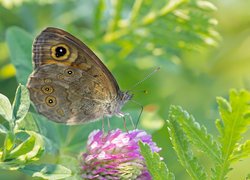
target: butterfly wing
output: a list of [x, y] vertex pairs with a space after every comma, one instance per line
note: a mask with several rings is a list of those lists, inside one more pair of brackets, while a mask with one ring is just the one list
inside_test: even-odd
[[31, 99], [39, 112], [50, 119], [59, 122], [70, 124], [75, 124], [87, 122], [105, 116], [108, 112], [110, 102], [117, 98], [119, 91], [120, 93], [119, 87], [114, 77], [96, 55], [82, 42], [70, 34], [60, 29], [54, 28], [47, 28], [38, 36], [33, 44], [33, 61], [35, 69], [29, 79], [27, 86], [30, 92]]

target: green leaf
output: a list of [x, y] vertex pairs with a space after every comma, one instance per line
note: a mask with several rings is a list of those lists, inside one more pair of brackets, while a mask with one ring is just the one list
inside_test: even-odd
[[28, 78], [32, 71], [32, 63], [31, 59], [32, 51], [31, 53], [33, 39], [32, 38], [28, 33], [21, 29], [17, 27], [11, 27], [7, 29], [6, 38], [10, 53], [11, 60], [14, 65], [16, 69], [16, 75], [18, 82], [22, 84], [26, 84]]
[[[205, 46], [216, 46], [219, 35], [215, 28], [217, 20], [212, 18], [212, 12], [217, 9], [210, 1], [168, 0], [149, 1], [137, 0], [132, 2], [128, 5], [119, 1], [117, 1], [109, 6], [110, 11], [114, 12], [107, 21], [109, 23], [103, 23], [106, 32], [103, 39], [105, 43], [112, 43], [112, 46], [118, 46], [114, 49], [122, 49], [119, 53], [121, 58], [127, 58], [134, 55], [139, 56], [143, 59], [149, 57], [154, 56], [154, 58], [166, 56], [169, 59], [176, 57], [181, 60], [181, 56], [187, 51], [200, 51]], [[143, 51], [140, 47], [144, 44], [148, 45], [148, 48], [144, 48]], [[136, 45], [128, 44], [136, 38]], [[121, 16], [129, 11], [130, 12], [128, 17]], [[108, 31], [106, 24], [110, 25]], [[125, 46], [126, 44], [126, 48], [122, 48]]]
[[250, 101], [250, 93], [246, 91], [237, 92], [233, 89], [230, 93], [229, 102], [222, 98], [217, 98], [217, 102], [218, 102], [221, 119], [221, 124], [223, 124], [223, 128], [220, 128], [221, 136], [220, 140], [222, 147], [222, 153], [225, 154], [231, 154], [237, 142], [242, 138], [242, 134], [247, 130], [247, 127], [250, 123], [250, 117], [248, 116], [250, 109], [249, 103]]
[[171, 139], [170, 139], [174, 149], [182, 166], [183, 166], [192, 178], [192, 179], [196, 179], [198, 180], [203, 179], [207, 179], [207, 175], [204, 170], [204, 169], [199, 163], [196, 157], [194, 156], [192, 151], [187, 137], [176, 120], [176, 117], [174, 113], [170, 113], [169, 115], [169, 119], [167, 122], [169, 128], [169, 132]]
[[[15, 135], [9, 136], [13, 138], [10, 138], [6, 139], [5, 147], [4, 151], [2, 155], [2, 162], [0, 162], [0, 167], [4, 169], [13, 170], [15, 170], [21, 167], [30, 162], [39, 160], [46, 150], [47, 153], [55, 152], [54, 145], [50, 141], [50, 140], [43, 136], [35, 132], [31, 131], [17, 131]], [[14, 140], [15, 137], [15, 142]]]
[[41, 158], [40, 157], [43, 153], [45, 150], [46, 146], [45, 146], [47, 139], [38, 133], [37, 133], [33, 131], [29, 131], [25, 130], [26, 131], [19, 131], [19, 133], [26, 133], [30, 136], [30, 140], [29, 144], [32, 145], [33, 138], [35, 141], [33, 148], [28, 153], [24, 154], [23, 155], [18, 157], [18, 159], [35, 160], [37, 160], [37, 158]]
[[14, 121], [21, 121], [26, 115], [28, 111], [30, 106], [30, 102], [29, 93], [28, 89], [24, 86], [20, 84], [19, 85], [16, 92], [15, 99], [13, 103], [13, 117]]
[[[30, 161], [38, 160], [44, 151], [44, 141], [41, 135], [38, 134], [32, 131], [18, 131], [15, 135], [16, 140], [16, 144], [13, 143], [15, 142], [9, 143], [13, 146], [7, 146], [5, 147], [10, 147], [12, 148], [8, 148], [8, 153], [5, 154], [4, 159], [5, 160], [9, 161], [12, 166], [16, 166], [21, 165]], [[23, 137], [27, 136], [27, 135], [29, 136], [22, 141]]]
[[235, 148], [232, 155], [231, 154], [230, 161], [237, 161], [239, 160], [250, 156], [250, 140], [248, 140], [243, 144], [237, 145], [239, 146]]
[[[217, 101], [219, 108], [221, 119], [216, 121], [216, 126], [220, 133], [220, 139], [222, 157], [220, 162], [217, 162], [215, 169], [213, 172], [213, 179], [224, 179], [230, 170], [231, 161], [234, 160], [233, 155], [234, 152], [237, 152], [237, 146], [239, 142], [242, 138], [244, 133], [246, 132], [247, 128], [250, 123], [250, 115], [249, 117], [250, 107], [249, 103], [250, 101], [250, 93], [244, 90], [238, 92], [234, 90], [230, 90], [229, 101], [221, 97], [217, 97]], [[248, 144], [246, 144], [245, 151], [249, 151], [247, 149]], [[240, 156], [236, 153], [235, 155]]]
[[189, 142], [196, 146], [199, 150], [201, 150], [212, 159], [219, 162], [220, 160], [220, 152], [219, 148], [217, 144], [213, 139], [212, 135], [211, 135], [207, 133], [207, 129], [203, 126], [202, 126], [196, 121], [195, 121], [194, 117], [190, 115], [180, 107], [175, 106], [171, 106], [170, 109], [170, 114], [175, 116], [174, 117], [174, 118], [180, 125], [185, 134], [189, 140]]
[[149, 171], [151, 175], [154, 180], [165, 180], [174, 179], [174, 177], [173, 173], [170, 173], [166, 165], [163, 161], [161, 161], [159, 154], [155, 152], [153, 153], [148, 145], [143, 143], [140, 140], [139, 144], [142, 156], [144, 157], [146, 164], [147, 168]]
[[33, 177], [39, 177], [41, 178], [54, 180], [59, 179], [63, 179], [72, 176], [71, 170], [61, 165], [49, 164], [43, 164], [39, 165], [33, 164], [29, 164], [31, 165], [26, 165], [26, 166], [20, 169], [19, 170], [24, 173]]
[[12, 117], [12, 111], [11, 104], [8, 98], [2, 94], [0, 92], [0, 116], [1, 116], [8, 121], [11, 121]]
[[30, 137], [16, 147], [10, 152], [6, 158], [7, 159], [9, 160], [17, 158], [22, 155], [28, 153], [33, 149], [35, 144], [35, 140], [36, 140], [34, 136], [30, 136]]
[[37, 124], [35, 119], [35, 115], [33, 113], [29, 112], [27, 114], [22, 121], [17, 121], [16, 123], [15, 130], [28, 130], [32, 131], [39, 132], [39, 128]]
[[5, 134], [8, 132], [7, 128], [1, 124], [0, 125], [0, 133]]
[[20, 121], [16, 122], [16, 130], [29, 130], [37, 132], [39, 132], [39, 128], [36, 122], [34, 113], [28, 112], [22, 121]]
[[4, 161], [7, 156], [8, 156], [9, 152], [13, 149], [15, 141], [15, 137], [13, 133], [12, 132], [8, 132], [5, 137], [3, 151], [2, 160]]

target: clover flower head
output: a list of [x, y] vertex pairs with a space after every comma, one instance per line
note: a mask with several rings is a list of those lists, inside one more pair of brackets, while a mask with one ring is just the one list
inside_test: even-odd
[[140, 140], [144, 143], [148, 144], [153, 152], [158, 152], [161, 150], [152, 140], [151, 136], [144, 131], [140, 130], [134, 130], [127, 132], [123, 132], [119, 129], [111, 131], [106, 135], [100, 130], [96, 130], [92, 132], [89, 136], [87, 143], [86, 152], [82, 154], [81, 172], [83, 179], [98, 179], [102, 180], [109, 179], [135, 179], [144, 180], [152, 179], [147, 169], [145, 164], [144, 159], [140, 153], [140, 149], [138, 143]]

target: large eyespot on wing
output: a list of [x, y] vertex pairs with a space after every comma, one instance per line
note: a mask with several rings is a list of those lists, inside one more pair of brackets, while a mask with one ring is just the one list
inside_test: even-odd
[[[35, 102], [38, 110], [40, 107], [40, 112], [50, 119], [60, 122], [64, 122], [75, 123], [81, 121], [89, 121], [93, 118], [102, 117], [107, 110], [107, 106], [117, 97], [120, 90], [118, 85], [114, 77], [106, 67], [94, 53], [82, 42], [70, 34], [62, 30], [55, 28], [47, 28], [37, 37], [33, 45], [33, 58], [35, 66], [35, 72], [30, 79], [30, 85], [35, 85], [37, 81], [41, 81], [41, 77], [43, 77], [42, 81], [53, 84], [52, 88], [48, 87], [42, 87], [37, 85], [39, 90], [31, 86], [30, 88], [36, 96], [36, 98], [39, 97]], [[91, 102], [97, 111], [95, 112], [95, 116], [89, 116], [87, 111], [83, 117], [82, 112], [77, 108], [84, 109], [89, 106], [90, 102]], [[70, 118], [62, 118], [63, 114]], [[72, 113], [72, 109], [76, 110], [76, 112]], [[65, 110], [64, 107], [69, 107], [71, 107]], [[37, 101], [40, 97], [42, 100]], [[67, 97], [66, 101], [63, 99]], [[69, 99], [69, 93], [71, 97]], [[68, 106], [67, 103], [71, 104]]]
[[67, 60], [70, 56], [71, 52], [69, 51], [71, 51], [69, 47], [65, 44], [61, 43], [62, 44], [57, 44], [52, 46], [51, 49], [51, 57], [56, 60], [59, 61]]
[[[96, 75], [96, 79], [107, 91], [112, 97], [109, 97], [112, 99], [117, 96], [117, 95], [120, 90], [118, 84], [112, 74], [91, 49], [87, 47], [84, 43], [72, 35], [65, 31], [57, 28], [47, 27], [38, 37], [33, 46], [39, 49], [38, 46], [45, 45], [41, 47], [45, 47], [47, 43], [56, 47], [53, 50], [53, 54], [50, 59], [47, 55], [49, 53], [45, 50], [40, 53], [34, 53], [34, 62], [39, 65], [46, 63], [48, 64], [53, 63], [62, 63], [66, 65], [78, 68], [82, 70], [90, 75], [94, 77]], [[67, 48], [70, 49], [70, 53], [71, 54], [67, 55]], [[41, 62], [41, 55], [43, 55], [46, 54], [46, 59], [44, 55]], [[63, 59], [69, 56], [68, 60]], [[63, 43], [67, 47], [61, 46]], [[60, 55], [64, 53], [66, 55]], [[51, 60], [54, 56], [54, 60]], [[57, 57], [59, 60], [55, 60]]]
[[71, 66], [73, 62], [75, 62], [78, 56], [78, 51], [75, 45], [71, 42], [65, 39], [63, 35], [58, 33], [55, 31], [50, 32], [45, 30], [40, 33], [36, 38], [33, 44], [33, 62], [36, 68], [42, 65], [47, 64], [63, 64], [69, 66]]

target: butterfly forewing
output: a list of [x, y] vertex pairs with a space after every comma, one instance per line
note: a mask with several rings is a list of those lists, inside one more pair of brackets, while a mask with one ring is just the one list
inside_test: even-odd
[[39, 112], [54, 121], [63, 123], [72, 124], [82, 123], [105, 117], [107, 115], [113, 115], [121, 107], [115, 108], [116, 105], [124, 104], [119, 102], [122, 94], [116, 81], [112, 74], [110, 72], [94, 53], [82, 42], [70, 34], [60, 29], [50, 27], [41, 32], [35, 40], [33, 46], [33, 55], [34, 71], [30, 77], [27, 85], [30, 92], [31, 99]]

